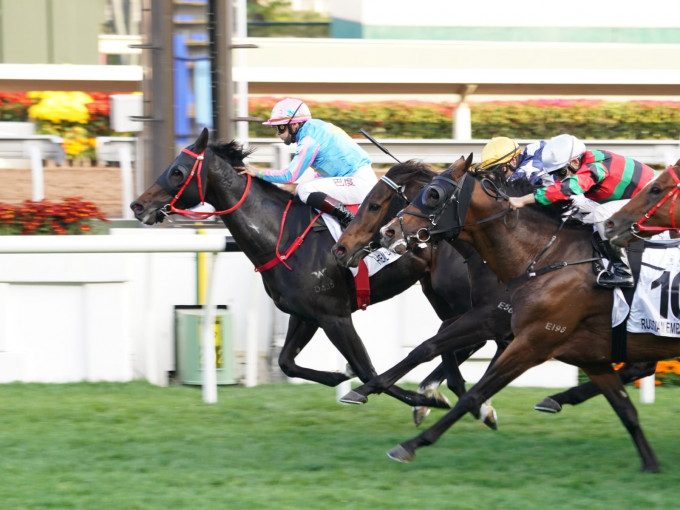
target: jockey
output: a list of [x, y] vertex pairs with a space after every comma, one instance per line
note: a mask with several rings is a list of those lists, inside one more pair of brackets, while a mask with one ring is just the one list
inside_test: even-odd
[[548, 140], [543, 148], [541, 158], [544, 171], [551, 173], [567, 172], [563, 178], [550, 185], [539, 188], [531, 194], [520, 197], [510, 197], [509, 201], [511, 209], [517, 209], [529, 204], [536, 203], [545, 205], [564, 200], [570, 200], [574, 207], [589, 214], [584, 219], [584, 223], [594, 223], [604, 241], [605, 250], [611, 263], [611, 268], [599, 274], [597, 284], [605, 288], [622, 287], [629, 288], [635, 286], [625, 249], [613, 247], [605, 238], [603, 222], [658, 175], [651, 167], [632, 159], [606, 151], [587, 150], [583, 143], [572, 135], [562, 134]]
[[377, 178], [371, 166], [372, 163], [367, 153], [341, 129], [328, 122], [313, 118], [307, 104], [297, 99], [287, 98], [280, 101], [273, 107], [270, 118], [263, 124], [275, 126], [279, 137], [287, 146], [294, 142], [297, 144], [295, 155], [287, 168], [279, 170], [260, 170], [250, 165], [238, 168], [241, 172], [274, 183], [291, 183], [297, 181], [308, 168], [313, 167], [318, 177], [298, 184], [295, 192], [301, 201], [321, 211], [333, 215], [345, 228], [355, 217], [343, 204], [359, 204], [377, 182]]
[[541, 154], [545, 141], [534, 142], [528, 145], [522, 150], [515, 141], [507, 137], [493, 137], [484, 147], [482, 151], [482, 161], [476, 170], [493, 170], [499, 167], [504, 168], [506, 180], [510, 181], [521, 178], [527, 179], [533, 184], [549, 185], [555, 181], [552, 176], [542, 168]]

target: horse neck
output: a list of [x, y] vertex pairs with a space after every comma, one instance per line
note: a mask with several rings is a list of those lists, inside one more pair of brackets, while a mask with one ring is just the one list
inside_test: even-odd
[[[518, 217], [512, 214], [502, 219], [497, 219], [463, 232], [459, 239], [471, 243], [489, 267], [505, 283], [524, 274], [537, 257], [550, 242], [558, 227], [547, 219], [521, 210]], [[536, 267], [543, 267], [553, 262], [582, 258], [589, 240], [584, 231], [563, 230], [538, 261]], [[487, 211], [483, 217], [488, 217], [492, 214]]]
[[[282, 218], [290, 198], [282, 190], [278, 190], [259, 179], [252, 178], [248, 192], [240, 205], [230, 213], [219, 216], [243, 252], [257, 265], [265, 262], [275, 251], [281, 225]], [[243, 197], [246, 186], [246, 178], [237, 176], [228, 181], [220, 178], [212, 171], [206, 198], [218, 211], [228, 210], [234, 207]]]

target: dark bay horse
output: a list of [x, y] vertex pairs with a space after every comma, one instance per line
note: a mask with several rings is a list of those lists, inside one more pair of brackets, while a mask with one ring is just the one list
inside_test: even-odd
[[[436, 295], [451, 301], [455, 309], [463, 312], [445, 321], [436, 336], [425, 347], [420, 347], [387, 373], [375, 378], [341, 398], [342, 403], [365, 403], [367, 395], [382, 391], [395, 382], [419, 364], [429, 361], [438, 355], [442, 355], [443, 365], [442, 372], [446, 374], [448, 387], [459, 397], [465, 392], [464, 381], [457, 366], [490, 340], [495, 340], [501, 350], [507, 344], [510, 327], [510, 313], [507, 296], [494, 273], [484, 270], [484, 263], [474, 250], [462, 243], [452, 247], [448, 242], [433, 247], [427, 244], [413, 250], [414, 256], [423, 258], [430, 268], [449, 267], [450, 279], [431, 279]], [[355, 218], [332, 248], [337, 261], [342, 267], [354, 267], [370, 250], [369, 246], [382, 225], [399, 211], [437, 174], [431, 166], [419, 161], [413, 160], [392, 166], [365, 198]], [[483, 405], [479, 415], [487, 426], [496, 428], [495, 410], [487, 405]], [[471, 294], [469, 271], [484, 272], [485, 282], [480, 275], [477, 281], [477, 292]], [[442, 383], [428, 378], [421, 385], [418, 391], [425, 392], [433, 386], [426, 386]], [[453, 337], [456, 345], [448, 345]]]
[[[354, 280], [350, 271], [337, 265], [330, 249], [334, 241], [327, 230], [310, 229], [300, 246], [285, 258], [278, 254], [297, 241], [311, 224], [314, 216], [310, 207], [294, 199], [292, 194], [270, 183], [239, 174], [233, 167], [242, 165], [249, 153], [234, 142], [223, 144], [209, 144], [208, 130], [204, 129], [195, 142], [181, 152], [154, 184], [132, 203], [131, 207], [138, 220], [149, 225], [161, 222], [169, 213], [192, 207], [205, 200], [214, 206], [241, 250], [260, 271], [266, 291], [279, 309], [290, 315], [287, 333], [278, 363], [286, 375], [333, 386], [351, 378], [354, 374], [316, 370], [296, 365], [295, 358], [320, 327], [348, 362], [353, 372], [363, 381], [369, 381], [376, 373], [368, 354], [353, 325], [351, 314], [358, 309]], [[424, 274], [426, 267], [422, 259], [410, 256], [400, 258], [370, 278], [372, 303], [388, 299], [410, 287]], [[387, 393], [413, 406], [450, 407], [444, 400], [395, 387], [389, 389]]]
[[[526, 182], [519, 180], [499, 185], [469, 173], [470, 159], [461, 158], [423, 190], [413, 203], [382, 229], [383, 245], [402, 253], [407, 247], [435, 238], [448, 239], [458, 238], [473, 245], [503, 282], [511, 286], [513, 340], [477, 383], [435, 424], [417, 436], [387, 452], [392, 459], [409, 462], [419, 447], [433, 444], [442, 434], [465, 414], [472, 411], [526, 370], [552, 358], [580, 367], [603, 393], [631, 436], [641, 458], [643, 471], [659, 471], [658, 461], [641, 428], [636, 410], [612, 366], [611, 315], [613, 299], [611, 291], [595, 287], [595, 276], [592, 270], [592, 226], [560, 222], [564, 207], [554, 203], [551, 207], [535, 205], [512, 211], [507, 204], [508, 196], [521, 196], [531, 191]], [[628, 361], [655, 361], [679, 356], [680, 344], [677, 340], [653, 335], [628, 333], [626, 357]]]
[[[457, 365], [490, 340], [495, 340], [501, 351], [511, 338], [510, 315], [510, 295], [506, 287], [488, 267], [469, 244], [456, 240], [436, 244], [424, 243], [417, 245], [413, 251], [414, 255], [426, 258], [430, 267], [451, 266], [451, 274], [461, 274], [456, 281], [444, 281], [440, 278], [432, 283], [438, 296], [455, 300], [457, 311], [462, 308], [460, 300], [464, 288], [468, 301], [464, 314], [446, 321], [435, 336], [425, 341], [402, 361], [384, 373], [351, 391], [340, 400], [346, 403], [365, 403], [368, 395], [383, 391], [416, 366], [442, 354], [447, 372], [455, 375], [448, 378], [448, 387], [459, 397], [466, 391]], [[411, 160], [393, 166], [366, 196], [353, 221], [338, 240], [332, 249], [339, 264], [346, 267], [356, 266], [359, 260], [368, 254], [374, 236], [382, 226], [413, 199], [438, 173], [424, 162]], [[561, 411], [564, 405], [577, 405], [599, 394], [598, 388], [590, 381], [576, 387], [547, 397], [535, 406], [537, 410], [554, 413]], [[655, 363], [649, 364], [626, 364], [618, 373], [624, 384], [654, 373]], [[492, 408], [481, 410], [482, 418], [487, 425], [496, 428], [495, 414]], [[421, 383], [420, 391], [424, 391], [435, 382], [429, 379]], [[455, 358], [450, 367], [448, 357], [453, 354]], [[462, 352], [464, 345], [468, 350]]]
[[666, 230], [673, 230], [678, 234], [680, 222], [680, 205], [676, 203], [680, 190], [680, 159], [674, 165], [670, 166], [655, 179], [649, 183], [625, 205], [605, 222], [606, 235], [612, 244], [624, 246], [638, 238], [647, 238]]

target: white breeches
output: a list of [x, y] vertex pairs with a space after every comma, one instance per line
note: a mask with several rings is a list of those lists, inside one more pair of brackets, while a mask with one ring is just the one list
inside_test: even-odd
[[377, 182], [377, 177], [371, 166], [364, 166], [357, 170], [353, 175], [345, 177], [319, 177], [297, 184], [296, 193], [305, 204], [309, 195], [314, 192], [322, 192], [346, 205], [356, 204], [360, 204], [364, 198], [370, 191]]

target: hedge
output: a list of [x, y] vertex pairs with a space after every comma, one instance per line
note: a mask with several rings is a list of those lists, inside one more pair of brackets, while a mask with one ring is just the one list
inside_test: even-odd
[[[561, 133], [569, 133], [583, 139], [605, 139], [656, 140], [680, 138], [680, 101], [640, 101], [614, 102], [595, 100], [537, 100], [516, 102], [502, 101], [470, 103], [472, 135], [474, 139], [485, 139], [501, 135], [516, 138], [536, 139], [545, 138]], [[352, 102], [338, 101], [328, 102], [305, 101], [315, 117], [332, 122], [353, 136], [360, 137], [359, 129], [363, 128], [373, 135], [380, 138], [443, 139], [452, 137], [452, 115], [457, 103], [411, 101]], [[252, 98], [249, 103], [249, 115], [268, 119], [272, 107], [281, 97]], [[249, 132], [251, 137], [274, 137], [272, 128], [251, 122]]]

